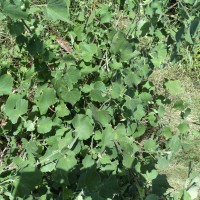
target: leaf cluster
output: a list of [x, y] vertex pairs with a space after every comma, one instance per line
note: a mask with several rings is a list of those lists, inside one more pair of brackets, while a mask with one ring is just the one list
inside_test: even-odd
[[[178, 97], [173, 107], [181, 111], [180, 124], [176, 133], [168, 126], [162, 125], [161, 120], [165, 113], [165, 105], [171, 103], [170, 96], [180, 94], [185, 91], [178, 80], [166, 80], [164, 87], [167, 93], [162, 96], [157, 95], [153, 84], [149, 81], [149, 77], [155, 67], [163, 67], [174, 58], [179, 50], [180, 44], [185, 43], [190, 46], [194, 44], [199, 24], [199, 17], [195, 16], [184, 21], [184, 28], [177, 22], [175, 33], [168, 27], [172, 20], [167, 14], [169, 1], [144, 1], [143, 5], [136, 1], [91, 1], [49, 0], [44, 4], [39, 4], [26, 0], [0, 0], [0, 20], [6, 21], [10, 35], [16, 39], [14, 50], [9, 62], [4, 61], [0, 66], [1, 129], [0, 130], [2, 158], [0, 172], [0, 197], [4, 199], [90, 199], [152, 199], [167, 198], [167, 190], [169, 186], [165, 175], [159, 175], [158, 169], [167, 167], [171, 158], [182, 146], [181, 138], [189, 132], [189, 127], [184, 120], [190, 113], [190, 109]], [[185, 1], [184, 8], [194, 4], [190, 1]], [[61, 48], [58, 41], [62, 42]]]

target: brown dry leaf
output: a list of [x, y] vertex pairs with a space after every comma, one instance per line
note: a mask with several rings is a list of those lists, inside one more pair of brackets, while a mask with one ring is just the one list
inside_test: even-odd
[[56, 38], [56, 39], [61, 48], [62, 48], [68, 53], [72, 52], [72, 49], [69, 43], [63, 40], [59, 37]]
[[0, 126], [1, 128], [5, 126], [7, 123], [6, 119], [0, 118]]

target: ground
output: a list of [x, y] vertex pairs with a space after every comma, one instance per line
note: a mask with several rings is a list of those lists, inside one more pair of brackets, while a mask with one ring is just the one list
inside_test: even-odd
[[[174, 160], [167, 169], [162, 171], [164, 173], [168, 176], [169, 182], [172, 187], [177, 191], [183, 189], [185, 186], [186, 181], [188, 177], [189, 166], [191, 162], [192, 174], [196, 174], [200, 172], [200, 150], [199, 146], [200, 142], [200, 85], [195, 79], [195, 81], [184, 73], [175, 67], [169, 67], [162, 69], [156, 69], [151, 76], [151, 79], [155, 85], [158, 93], [164, 92], [160, 88], [163, 83], [165, 78], [172, 79], [177, 79], [181, 81], [182, 85], [185, 89], [185, 93], [180, 96], [183, 101], [189, 104], [189, 106], [191, 109], [191, 113], [186, 120], [190, 127], [190, 130], [187, 136], [184, 140], [184, 144], [185, 142], [191, 148], [187, 151], [182, 150], [176, 153], [176, 156]], [[171, 122], [170, 126], [174, 127], [178, 123], [177, 118], [178, 120], [179, 113], [170, 108], [169, 109], [169, 114], [165, 120]]]

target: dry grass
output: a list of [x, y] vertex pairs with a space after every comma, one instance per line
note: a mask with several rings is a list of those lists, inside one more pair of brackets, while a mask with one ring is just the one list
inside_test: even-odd
[[[188, 172], [190, 161], [192, 165], [193, 173], [200, 173], [200, 150], [199, 146], [200, 142], [200, 85], [195, 82], [189, 77], [183, 74], [180, 70], [178, 72], [177, 68], [172, 68], [160, 69], [156, 69], [151, 76], [151, 80], [155, 84], [156, 92], [160, 94], [164, 94], [163, 85], [164, 81], [166, 77], [169, 79], [176, 79], [180, 80], [181, 84], [185, 89], [185, 93], [179, 96], [184, 102], [188, 103], [191, 109], [191, 113], [186, 119], [186, 120], [190, 127], [190, 132], [184, 142], [186, 144], [191, 148], [187, 151], [181, 150], [176, 154], [174, 159], [167, 169], [161, 171], [168, 176], [168, 180], [171, 186], [177, 191], [184, 189], [186, 181], [188, 177]], [[180, 112], [168, 106], [167, 110], [167, 114], [164, 119], [165, 123], [169, 123], [171, 127], [175, 129], [179, 123]], [[177, 97], [172, 97], [173, 101]]]
[[[175, 68], [170, 67], [168, 68], [162, 69], [158, 69], [154, 70], [154, 71], [150, 78], [153, 83], [155, 84], [156, 92], [156, 93], [160, 94], [164, 94], [163, 84], [165, 80], [166, 76], [169, 79], [179, 79], [182, 85], [185, 89], [185, 93], [177, 97], [180, 98], [187, 104], [188, 104], [190, 109], [191, 109], [191, 113], [186, 119], [190, 127], [191, 132], [195, 130], [199, 130], [200, 132], [200, 84], [198, 84], [194, 83], [192, 79], [183, 74]], [[167, 107], [167, 111], [165, 120], [169, 122], [171, 127], [176, 127], [179, 122], [179, 118], [180, 112], [179, 112], [171, 107]], [[178, 98], [176, 97], [171, 96], [170, 98], [174, 101]]]

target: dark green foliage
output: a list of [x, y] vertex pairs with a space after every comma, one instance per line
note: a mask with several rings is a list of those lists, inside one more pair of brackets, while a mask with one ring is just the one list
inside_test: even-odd
[[[0, 0], [0, 19], [6, 20], [10, 34], [16, 37], [15, 51], [10, 64], [0, 64], [1, 125], [0, 136], [2, 141], [1, 148], [4, 153], [0, 170], [1, 199], [14, 199], [18, 197], [22, 199], [87, 199], [128, 199], [151, 199], [168, 198], [167, 191], [170, 187], [165, 176], [158, 174], [157, 168], [167, 167], [171, 155], [182, 147], [180, 136], [187, 134], [189, 127], [183, 120], [191, 111], [178, 100], [173, 106], [182, 111], [180, 118], [179, 133], [174, 134], [169, 127], [162, 127], [161, 120], [165, 112], [164, 107], [170, 95], [175, 95], [185, 91], [178, 80], [169, 80], [165, 82], [166, 96], [159, 96], [154, 93], [154, 86], [148, 79], [154, 68], [165, 66], [169, 61], [178, 58], [173, 54], [178, 54], [183, 42], [190, 47], [195, 43], [198, 34], [199, 18], [198, 14], [191, 20], [187, 18], [183, 21], [174, 26], [175, 30], [169, 28], [172, 22], [167, 14], [169, 1], [152, 1], [141, 5], [136, 1], [112, 1], [106, 2], [90, 1], [48, 0], [46, 5], [29, 4], [29, 1], [9, 0], [4, 1]], [[57, 37], [62, 37], [65, 46], [62, 50], [58, 44]], [[191, 0], [183, 3], [184, 9], [190, 9]]]

